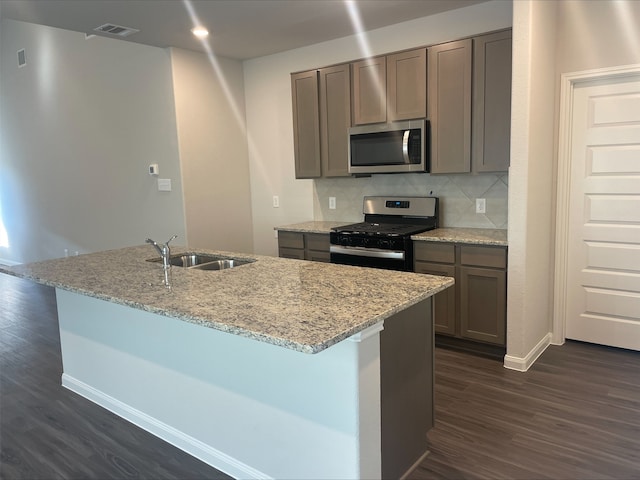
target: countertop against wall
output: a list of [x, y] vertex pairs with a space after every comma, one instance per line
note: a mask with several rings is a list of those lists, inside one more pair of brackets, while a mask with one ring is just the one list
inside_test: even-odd
[[[415, 235], [410, 238], [415, 241], [445, 242], [495, 246], [508, 246], [507, 229], [461, 228], [440, 228]], [[299, 223], [275, 227], [276, 231], [284, 231], [306, 233], [311, 233], [330, 234], [331, 228], [348, 224], [354, 222], [320, 221], [310, 221]]]

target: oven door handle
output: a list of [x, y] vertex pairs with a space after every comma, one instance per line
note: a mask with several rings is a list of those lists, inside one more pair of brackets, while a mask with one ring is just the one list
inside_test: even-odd
[[335, 245], [330, 245], [330, 253], [365, 257], [390, 259], [401, 260], [405, 260], [405, 252], [403, 251], [388, 250], [362, 247], [351, 247]]

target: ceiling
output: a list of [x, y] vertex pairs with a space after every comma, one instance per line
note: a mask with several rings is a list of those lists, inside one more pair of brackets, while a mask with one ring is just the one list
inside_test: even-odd
[[[171, 46], [205, 52], [205, 46], [189, 32], [198, 23], [208, 28], [210, 35], [206, 41], [217, 55], [243, 60], [263, 56], [351, 35], [355, 32], [347, 7], [347, 0], [0, 0], [0, 16], [6, 18], [104, 36], [111, 35], [94, 32], [95, 28], [107, 23], [140, 30], [122, 40], [162, 47]], [[354, 0], [362, 22], [362, 29], [366, 31], [487, 1], [483, 0]]]

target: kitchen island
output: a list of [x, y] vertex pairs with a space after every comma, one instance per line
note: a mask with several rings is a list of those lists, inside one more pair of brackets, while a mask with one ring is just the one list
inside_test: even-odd
[[[171, 291], [162, 286], [162, 265], [146, 261], [157, 256], [149, 245], [3, 268], [4, 272], [56, 287], [63, 361], [63, 385], [237, 478], [380, 478], [404, 473], [411, 465], [393, 445], [413, 435], [411, 424], [432, 425], [433, 327], [431, 320], [431, 296], [454, 283], [448, 278], [256, 256], [252, 263], [217, 272], [173, 267]], [[412, 422], [405, 419], [407, 406], [418, 411]], [[236, 258], [247, 255], [198, 250]], [[412, 397], [420, 398], [419, 405], [405, 404]], [[424, 431], [418, 432], [424, 444]]]

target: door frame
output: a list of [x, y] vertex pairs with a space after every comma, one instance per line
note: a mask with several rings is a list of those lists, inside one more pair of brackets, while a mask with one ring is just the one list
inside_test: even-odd
[[571, 192], [571, 160], [574, 96], [574, 91], [577, 86], [586, 86], [623, 79], [635, 75], [640, 75], [640, 64], [625, 65], [561, 74], [559, 134], [557, 169], [555, 238], [554, 294], [553, 305], [552, 344], [560, 345], [565, 342], [565, 327], [566, 323], [569, 234], [569, 208]]

